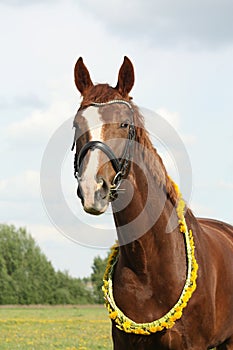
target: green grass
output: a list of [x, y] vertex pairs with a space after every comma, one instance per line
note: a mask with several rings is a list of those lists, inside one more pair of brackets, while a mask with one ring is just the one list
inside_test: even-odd
[[26, 350], [48, 350], [52, 349], [67, 350], [87, 350], [91, 349], [102, 350], [108, 350], [112, 349], [111, 340], [111, 327], [106, 310], [102, 307], [97, 306], [81, 307], [77, 306], [71, 307], [64, 307], [60, 306], [52, 307], [0, 307], [0, 350], [15, 350], [19, 349]]
[[104, 307], [96, 306], [76, 306], [64, 307], [60, 306], [50, 307], [43, 306], [17, 307], [0, 307], [0, 350], [15, 350], [19, 349], [26, 350], [49, 350], [53, 349], [62, 350], [112, 350], [111, 335], [111, 325], [106, 311]]

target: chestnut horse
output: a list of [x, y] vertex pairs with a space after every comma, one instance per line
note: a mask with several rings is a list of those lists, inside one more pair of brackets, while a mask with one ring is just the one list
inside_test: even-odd
[[[187, 206], [179, 215], [180, 195], [177, 188], [169, 177], [161, 159], [152, 144], [144, 127], [142, 116], [129, 95], [134, 83], [134, 70], [131, 62], [126, 56], [119, 72], [116, 88], [105, 84], [93, 84], [88, 71], [80, 57], [75, 66], [75, 83], [83, 98], [74, 120], [75, 134], [74, 146], [76, 150], [75, 159], [75, 175], [78, 180], [78, 195], [81, 199], [84, 210], [88, 213], [98, 215], [105, 212], [110, 201], [112, 207], [119, 243], [117, 255], [109, 268], [113, 280], [106, 282], [106, 288], [112, 288], [112, 297], [107, 296], [106, 300], [112, 321], [112, 336], [115, 350], [185, 349], [202, 350], [214, 348], [232, 350], [233, 346], [233, 226], [216, 220], [196, 218]], [[191, 248], [189, 252], [181, 230], [182, 225], [187, 226], [190, 235], [189, 242]], [[183, 289], [189, 275], [189, 288]], [[198, 270], [194, 268], [198, 263]], [[190, 260], [191, 267], [188, 273]]]

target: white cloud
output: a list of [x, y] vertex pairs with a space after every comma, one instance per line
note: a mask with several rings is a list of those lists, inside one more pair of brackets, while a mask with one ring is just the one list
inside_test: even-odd
[[173, 112], [169, 111], [164, 107], [160, 107], [160, 108], [156, 110], [156, 114], [157, 113], [167, 120], [172, 126], [173, 127], [178, 130], [180, 127], [180, 116], [178, 112]]
[[[64, 235], [63, 237], [61, 233], [51, 224], [36, 224], [30, 223], [32, 224], [27, 224], [27, 229], [34, 238], [40, 244], [48, 242], [53, 242], [62, 243], [64, 240]], [[23, 225], [18, 223], [15, 224], [18, 226]]]
[[90, 0], [82, 1], [83, 7], [90, 11], [103, 21], [109, 30], [117, 34], [125, 35], [138, 41], [138, 38], [143, 38], [155, 46], [178, 46], [195, 49], [202, 47], [209, 47], [214, 48], [228, 45], [233, 43], [233, 4], [231, 0], [221, 0], [213, 1], [207, 0], [203, 1], [199, 0], [191, 0], [189, 1], [181, 0], [171, 3], [169, 0], [157, 1], [130, 0], [126, 3], [122, 0], [111, 2], [104, 0], [96, 2]]
[[26, 94], [22, 93], [14, 96], [8, 97], [10, 96], [4, 97], [0, 96], [0, 109], [3, 110], [7, 110], [12, 108], [16, 108], [17, 110], [22, 109], [20, 108], [27, 109], [44, 108], [46, 104], [40, 97], [34, 94]]
[[176, 112], [169, 111], [168, 109], [164, 107], [161, 107], [156, 110], [156, 113], [165, 119], [171, 126], [171, 127], [175, 129], [179, 136], [182, 140], [184, 144], [184, 146], [186, 146], [194, 144], [196, 141], [196, 136], [193, 134], [188, 134], [183, 132], [182, 127], [182, 123], [183, 119], [181, 118], [180, 113]]
[[28, 170], [19, 174], [19, 175], [0, 180], [0, 195], [1, 201], [20, 201], [20, 199], [23, 201], [31, 201], [39, 199], [39, 181], [40, 175], [38, 171]]
[[214, 208], [211, 208], [211, 207], [201, 203], [199, 203], [195, 201], [191, 200], [192, 201], [188, 204], [190, 208], [193, 212], [195, 216], [200, 217], [210, 217], [214, 218], [216, 217], [216, 213]]
[[233, 184], [232, 182], [228, 182], [224, 180], [220, 180], [218, 183], [218, 186], [221, 188], [232, 191], [233, 189]]
[[[11, 142], [17, 142], [17, 144], [23, 146], [27, 145], [31, 147], [40, 145], [44, 143], [52, 134], [58, 127], [61, 123], [68, 119], [73, 113], [74, 116], [75, 110], [72, 111], [71, 108], [70, 100], [66, 101], [59, 101], [59, 99], [56, 99], [47, 110], [34, 110], [31, 115], [22, 120], [16, 121], [13, 122], [6, 127], [6, 133]], [[71, 126], [72, 129], [72, 123]]]
[[46, 2], [47, 3], [55, 3], [55, 0], [0, 0], [0, 4], [4, 4], [10, 6], [19, 6], [19, 7], [23, 6], [39, 4], [43, 3], [42, 4]]

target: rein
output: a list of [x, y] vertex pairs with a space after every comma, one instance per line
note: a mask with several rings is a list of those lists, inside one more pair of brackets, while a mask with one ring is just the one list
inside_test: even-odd
[[125, 315], [117, 306], [114, 299], [113, 290], [113, 280], [114, 268], [118, 260], [119, 254], [119, 246], [116, 245], [112, 247], [112, 251], [109, 258], [103, 280], [104, 284], [102, 288], [104, 293], [105, 303], [109, 313], [109, 317], [115, 322], [117, 328], [127, 333], [132, 333], [136, 334], [149, 335], [165, 329], [172, 328], [177, 320], [181, 318], [183, 310], [186, 306], [196, 288], [198, 265], [195, 256], [195, 248], [192, 230], [188, 229], [184, 216], [185, 204], [178, 187], [175, 183], [173, 183], [178, 199], [178, 203], [176, 209], [179, 225], [180, 232], [184, 234], [187, 259], [187, 272], [186, 281], [180, 296], [173, 308], [163, 316], [157, 320], [147, 323], [136, 323]]
[[[79, 153], [75, 153], [74, 162], [74, 174], [75, 178], [79, 181], [81, 177], [83, 161], [89, 150], [94, 151], [92, 150], [98, 149], [105, 153], [109, 159], [116, 174], [113, 179], [111, 189], [111, 194], [114, 199], [114, 195], [119, 187], [123, 178], [124, 178], [129, 171], [129, 167], [130, 161], [132, 157], [132, 145], [135, 138], [135, 127], [133, 117], [134, 113], [132, 105], [128, 102], [123, 100], [112, 100], [107, 102], [101, 103], [91, 103], [90, 106], [100, 107], [108, 105], [117, 104], [122, 104], [127, 105], [131, 112], [131, 118], [129, 126], [129, 130], [125, 148], [120, 158], [118, 158], [110, 147], [105, 143], [101, 141], [90, 141], [85, 144], [81, 149]], [[72, 150], [73, 150], [77, 140], [74, 139]]]

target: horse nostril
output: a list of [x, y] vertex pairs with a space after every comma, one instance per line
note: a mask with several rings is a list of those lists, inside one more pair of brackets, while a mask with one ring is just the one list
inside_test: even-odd
[[106, 181], [104, 180], [103, 179], [102, 190], [105, 194], [105, 198], [108, 193], [109, 191], [109, 188]]
[[98, 186], [98, 187], [102, 187], [105, 181], [102, 177], [97, 177], [96, 181]]
[[105, 199], [109, 191], [109, 188], [106, 181], [101, 177], [100, 176], [97, 180], [97, 189], [98, 195], [99, 195], [101, 199]]

